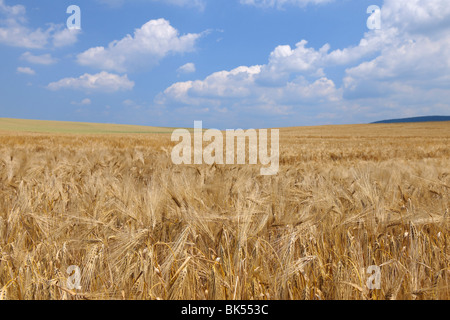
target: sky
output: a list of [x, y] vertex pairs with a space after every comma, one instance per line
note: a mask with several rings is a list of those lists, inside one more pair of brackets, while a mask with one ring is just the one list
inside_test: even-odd
[[[450, 115], [450, 7], [447, 0], [130, 0], [17, 0], [0, 0], [0, 117], [32, 119], [129, 124], [174, 127], [193, 127], [195, 120], [203, 121], [204, 128], [258, 128], [365, 123], [386, 119], [430, 115]], [[66, 13], [71, 4], [80, 7], [80, 29], [68, 28], [67, 22], [74, 12]], [[375, 14], [368, 13], [368, 6], [379, 6], [380, 25], [374, 28]]]

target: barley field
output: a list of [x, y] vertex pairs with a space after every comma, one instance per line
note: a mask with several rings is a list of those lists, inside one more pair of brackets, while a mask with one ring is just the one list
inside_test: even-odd
[[[260, 176], [258, 165], [172, 165], [170, 154], [173, 143], [168, 129], [117, 128], [100, 132], [91, 128], [63, 130], [67, 125], [58, 125], [50, 130], [0, 125], [0, 299], [50, 300], [67, 299], [102, 299], [275, 300], [450, 299], [450, 122], [436, 123], [360, 125], [289, 128], [280, 129], [280, 169], [276, 176]], [[381, 269], [380, 289], [369, 289], [367, 268], [376, 265]], [[68, 266], [79, 266], [81, 290], [68, 288]]]

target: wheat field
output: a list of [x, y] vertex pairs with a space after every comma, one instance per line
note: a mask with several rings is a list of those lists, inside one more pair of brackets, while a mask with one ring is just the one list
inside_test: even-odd
[[[173, 165], [169, 152], [174, 144], [167, 133], [77, 133], [0, 131], [0, 299], [130, 299], [246, 300], [443, 299], [450, 299], [450, 122], [435, 123], [309, 127], [280, 129], [280, 169], [276, 176], [260, 176], [258, 165]], [[367, 268], [374, 265], [381, 269], [380, 289], [369, 289]], [[79, 266], [81, 289], [70, 289], [67, 285], [69, 266]]]

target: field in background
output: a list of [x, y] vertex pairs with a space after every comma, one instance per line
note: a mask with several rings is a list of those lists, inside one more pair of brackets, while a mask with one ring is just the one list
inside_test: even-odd
[[[9, 125], [2, 119], [0, 125], [0, 154], [0, 299], [366, 299], [450, 299], [450, 215], [450, 122], [437, 123], [391, 124], [286, 128], [280, 130], [280, 170], [277, 176], [259, 176], [259, 166], [217, 165], [172, 165], [170, 134], [71, 134], [66, 124], [46, 124], [55, 133], [30, 133], [4, 130]], [[67, 267], [77, 265], [81, 270], [81, 291], [67, 289]], [[369, 290], [367, 268], [372, 265], [381, 266], [381, 290]], [[122, 128], [97, 125], [72, 130], [77, 133], [122, 132]], [[146, 132], [155, 128], [127, 128], [130, 132]], [[28, 127], [19, 131], [46, 131]]]
[[170, 128], [140, 126], [131, 125], [109, 124], [88, 123], [76, 122], [50, 121], [40, 120], [28, 120], [20, 119], [0, 118], [0, 131], [15, 132], [55, 133], [93, 134], [132, 133], [169, 133], [174, 130]]

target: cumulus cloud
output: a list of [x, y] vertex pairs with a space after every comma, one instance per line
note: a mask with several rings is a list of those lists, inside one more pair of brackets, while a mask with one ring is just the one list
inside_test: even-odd
[[444, 32], [450, 28], [450, 7], [448, 1], [444, 0], [435, 0], [431, 1], [419, 0], [385, 0], [382, 9], [382, 15], [383, 25], [389, 28], [396, 28], [403, 32], [407, 32], [411, 34], [422, 34], [431, 37], [436, 36], [440, 37], [440, 32]]
[[18, 73], [26, 74], [31, 75], [35, 75], [35, 71], [32, 69], [28, 67], [18, 67], [17, 70]]
[[450, 36], [437, 42], [431, 40], [427, 38], [422, 38], [412, 41], [403, 43], [397, 46], [384, 50], [383, 54], [372, 60], [364, 62], [355, 67], [347, 69], [345, 80], [345, 86], [349, 89], [355, 89], [356, 82], [363, 82], [372, 84], [377, 81], [400, 81], [405, 84], [418, 85], [430, 87], [441, 86], [448, 86], [450, 89], [450, 58], [445, 58], [450, 49]]
[[195, 104], [201, 104], [204, 100], [218, 98], [222, 99], [241, 98], [250, 95], [250, 90], [249, 86], [254, 82], [254, 76], [260, 72], [260, 66], [247, 67], [243, 66], [229, 71], [223, 71], [214, 73], [203, 80], [182, 82], [176, 83], [164, 91], [164, 97], [160, 95], [160, 98], [172, 100], [176, 102], [189, 102]]
[[52, 57], [51, 54], [35, 55], [34, 55], [30, 52], [25, 52], [25, 53], [21, 55], [21, 59], [34, 64], [49, 65], [53, 64], [57, 62], [57, 59]]
[[[179, 82], [174, 84], [159, 94], [155, 100], [156, 104], [199, 108], [210, 107], [223, 110], [233, 109], [238, 112], [243, 109], [249, 109], [282, 114], [294, 114], [308, 110], [324, 117], [331, 117], [335, 120], [340, 117], [341, 121], [351, 121], [351, 117], [370, 117], [411, 116], [430, 113], [450, 113], [450, 55], [450, 10], [446, 0], [425, 1], [421, 0], [385, 0], [382, 9], [382, 30], [368, 30], [356, 45], [332, 50], [328, 43], [317, 49], [309, 47], [307, 40], [301, 40], [293, 48], [289, 45], [280, 45], [271, 52], [265, 65], [253, 66], [242, 66], [229, 71], [216, 72], [202, 80]], [[340, 66], [345, 68], [340, 87], [336, 87], [335, 82], [327, 76], [328, 68]], [[295, 1], [243, 1], [249, 4], [262, 4], [268, 7]], [[297, 1], [305, 4], [309, 1]]]
[[48, 30], [43, 31], [39, 28], [34, 31], [26, 26], [27, 19], [26, 18], [26, 8], [22, 5], [7, 6], [3, 0], [0, 0], [0, 43], [16, 47], [33, 48], [42, 48], [47, 44], [50, 31]]
[[81, 30], [77, 29], [73, 29], [63, 28], [53, 34], [53, 43], [54, 47], [60, 47], [69, 46], [74, 44], [78, 41], [78, 37], [81, 33]]
[[270, 55], [268, 64], [264, 66], [260, 77], [261, 83], [265, 83], [283, 81], [293, 73], [299, 73], [319, 77], [324, 76], [324, 68], [339, 66], [343, 66], [358, 62], [367, 57], [381, 52], [384, 47], [393, 45], [397, 41], [395, 37], [398, 31], [394, 29], [387, 29], [376, 32], [367, 32], [364, 37], [357, 46], [352, 46], [342, 49], [337, 49], [330, 52], [330, 44], [325, 44], [318, 50], [307, 46], [308, 42], [306, 40], [302, 40], [296, 44], [295, 49], [288, 45], [281, 45], [275, 48]]
[[148, 21], [140, 28], [135, 30], [134, 35], [129, 35], [118, 41], [111, 42], [106, 48], [102, 46], [89, 49], [77, 56], [77, 60], [80, 65], [93, 67], [105, 70], [110, 70], [120, 72], [125, 72], [130, 69], [140, 67], [144, 64], [149, 65], [154, 65], [167, 55], [171, 53], [181, 53], [193, 51], [197, 40], [202, 34], [188, 34], [180, 36], [178, 31], [170, 25], [169, 21], [162, 19]]
[[157, 104], [178, 106], [183, 105], [200, 106], [212, 106], [219, 110], [231, 110], [239, 111], [239, 108], [261, 109], [268, 113], [280, 113], [285, 114], [294, 106], [310, 104], [316, 104], [320, 102], [332, 102], [339, 99], [340, 94], [332, 80], [322, 77], [311, 83], [302, 77], [298, 77], [288, 82], [282, 87], [265, 87], [258, 84], [257, 79], [262, 70], [262, 66], [257, 65], [249, 67], [242, 66], [229, 71], [222, 71], [214, 73], [202, 80], [179, 82], [172, 85], [159, 95], [156, 99]]
[[19, 17], [19, 19], [23, 21], [23, 17], [26, 11], [25, 7], [21, 5], [9, 6], [7, 6], [4, 2], [4, 0], [0, 0], [0, 12], [3, 13], [7, 14], [10, 16], [14, 16]]
[[120, 76], [103, 71], [97, 74], [93, 75], [89, 74], [85, 74], [77, 78], [65, 78], [55, 82], [50, 83], [47, 88], [54, 91], [62, 89], [66, 89], [81, 90], [91, 92], [95, 91], [104, 92], [111, 92], [131, 90], [134, 86], [134, 82], [129, 80], [127, 75]]
[[[395, 96], [399, 102], [401, 95], [405, 100], [412, 96], [418, 99], [424, 96], [430, 90], [450, 88], [450, 59], [448, 53], [450, 49], [450, 11], [445, 0], [426, 1], [414, 0], [386, 0], [382, 8], [383, 28], [393, 31], [387, 41], [380, 43], [381, 52], [378, 56], [371, 60], [364, 61], [347, 69], [344, 81], [345, 96], [348, 98], [375, 97], [385, 96], [386, 100]], [[442, 91], [438, 97], [447, 96]]]
[[78, 33], [74, 32], [70, 33], [61, 25], [50, 24], [48, 28], [44, 30], [40, 28], [34, 29], [27, 26], [26, 8], [22, 5], [9, 6], [5, 4], [4, 0], [0, 0], [0, 43], [11, 46], [32, 49], [40, 49], [45, 47], [49, 42], [53, 41], [55, 48], [72, 44], [76, 41]]

